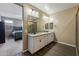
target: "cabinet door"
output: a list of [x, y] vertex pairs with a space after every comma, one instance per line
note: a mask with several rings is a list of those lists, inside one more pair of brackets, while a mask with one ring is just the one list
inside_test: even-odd
[[48, 45], [51, 41], [51, 34], [49, 32], [48, 37]]
[[54, 38], [53, 33], [49, 33], [48, 36], [48, 44], [54, 40]]
[[40, 35], [40, 42], [39, 40], [40, 44], [40, 48], [43, 48], [45, 45], [45, 38], [43, 34], [41, 37]]
[[51, 33], [50, 36], [51, 41], [54, 41], [54, 33]]
[[46, 34], [42, 37], [44, 37], [44, 46], [48, 44], [48, 34]]
[[35, 52], [39, 50], [40, 48], [40, 38], [39, 37], [35, 37], [33, 41], [33, 45], [34, 43], [33, 48], [34, 53]]

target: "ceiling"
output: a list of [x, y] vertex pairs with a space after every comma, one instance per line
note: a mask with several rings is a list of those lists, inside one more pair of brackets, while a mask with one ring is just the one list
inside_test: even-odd
[[79, 3], [29, 3], [32, 5], [38, 8], [44, 12], [48, 14], [52, 14], [57, 12], [62, 11], [66, 9], [74, 7], [79, 5]]

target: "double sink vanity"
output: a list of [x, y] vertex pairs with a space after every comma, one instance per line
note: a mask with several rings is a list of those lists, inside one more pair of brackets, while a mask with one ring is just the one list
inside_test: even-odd
[[54, 41], [54, 32], [42, 32], [34, 34], [29, 33], [28, 36], [28, 51], [32, 54], [33, 54], [39, 50], [47, 45], [53, 41]]
[[[32, 54], [33, 54], [39, 50], [47, 45], [53, 41], [54, 41], [54, 36], [53, 25], [53, 21], [52, 17], [48, 16], [48, 15], [43, 13], [31, 8], [28, 9], [32, 10], [31, 13], [28, 14], [28, 51]], [[36, 12], [36, 16], [35, 17], [35, 12], [34, 14], [30, 14], [32, 13], [35, 11]], [[28, 12], [27, 11], [27, 13], [28, 13]]]

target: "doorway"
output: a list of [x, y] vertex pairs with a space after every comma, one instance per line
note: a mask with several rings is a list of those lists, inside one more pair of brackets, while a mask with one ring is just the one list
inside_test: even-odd
[[0, 9], [1, 22], [5, 23], [4, 24], [5, 29], [4, 27], [5, 33], [5, 40], [4, 38], [5, 42], [0, 44], [0, 57], [1, 55], [4, 56], [11, 56], [16, 55], [21, 52], [22, 52], [22, 43], [23, 45], [22, 40], [22, 33], [23, 29], [22, 31], [23, 27], [23, 22], [22, 11], [22, 7], [16, 4], [7, 3], [9, 4], [6, 3], [2, 3], [4, 4], [0, 4], [0, 7], [1, 11]]

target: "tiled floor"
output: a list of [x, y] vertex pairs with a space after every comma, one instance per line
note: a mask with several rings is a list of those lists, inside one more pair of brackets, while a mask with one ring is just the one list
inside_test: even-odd
[[0, 56], [15, 56], [16, 54], [21, 52], [22, 50], [22, 40], [14, 41], [14, 39], [6, 39], [6, 43], [2, 44], [0, 44]]
[[24, 56], [76, 56], [76, 52], [74, 47], [69, 46], [58, 43], [52, 42], [52, 43], [48, 45], [42, 49], [37, 52], [38, 53], [33, 54], [33, 55], [28, 52], [24, 53], [25, 54], [19, 53], [16, 55], [18, 56], [19, 54], [19, 56], [23, 55]]

